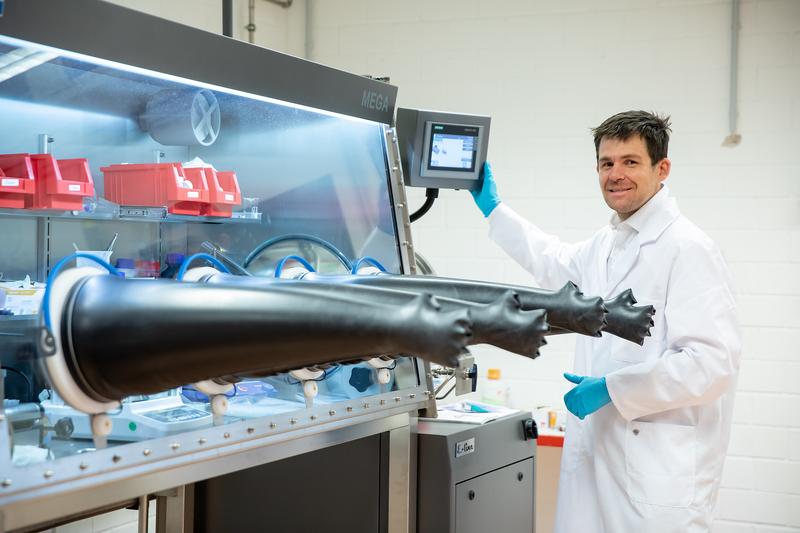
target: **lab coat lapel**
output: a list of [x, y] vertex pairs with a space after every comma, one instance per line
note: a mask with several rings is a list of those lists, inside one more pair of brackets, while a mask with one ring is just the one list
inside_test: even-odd
[[615, 289], [627, 275], [636, 263], [641, 245], [640, 236], [638, 233], [631, 240], [631, 241], [619, 257], [617, 257], [607, 274], [607, 278], [608, 282], [606, 286], [605, 297], [610, 297]]

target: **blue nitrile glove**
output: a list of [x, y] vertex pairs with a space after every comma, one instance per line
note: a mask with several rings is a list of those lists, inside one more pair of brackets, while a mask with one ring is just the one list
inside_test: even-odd
[[491, 214], [491, 213], [501, 202], [497, 192], [497, 188], [493, 176], [491, 165], [485, 161], [483, 171], [483, 181], [482, 188], [478, 191], [470, 191], [476, 204], [486, 218]]
[[611, 400], [609, 395], [605, 377], [596, 378], [598, 377], [580, 376], [564, 372], [564, 377], [569, 381], [578, 384], [563, 397], [567, 408], [572, 414], [582, 420], [588, 415], [593, 413], [610, 402]]

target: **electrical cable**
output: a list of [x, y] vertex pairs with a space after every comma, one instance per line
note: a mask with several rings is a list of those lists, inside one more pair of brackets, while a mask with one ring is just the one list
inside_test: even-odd
[[309, 241], [318, 244], [333, 254], [345, 267], [348, 271], [352, 271], [352, 264], [342, 252], [331, 243], [323, 239], [311, 235], [303, 234], [288, 234], [276, 237], [263, 242], [251, 251], [243, 262], [242, 267], [247, 268], [252, 261], [266, 249], [278, 243], [290, 240], [300, 240]]
[[284, 257], [280, 260], [276, 266], [274, 273], [274, 278], [280, 278], [281, 273], [286, 262], [292, 260], [299, 262], [304, 267], [311, 272], [316, 272], [312, 265], [302, 257], [295, 255], [289, 255]]
[[203, 259], [209, 262], [223, 272], [230, 273], [229, 269], [218, 259], [206, 253], [197, 253], [185, 259], [178, 271], [175, 279], [182, 280], [182, 279], [191, 263], [197, 259]]
[[419, 219], [423, 216], [430, 210], [439, 194], [439, 188], [426, 188], [426, 199], [424, 203], [418, 210], [411, 214], [409, 218], [412, 223]]
[[352, 268], [351, 273], [356, 275], [362, 263], [366, 263], [371, 265], [378, 269], [382, 272], [387, 272], [386, 268], [377, 260], [369, 256], [364, 256], [355, 261]]
[[67, 256], [58, 261], [51, 270], [47, 278], [45, 290], [42, 301], [43, 316], [44, 324], [48, 331], [52, 332], [51, 321], [49, 309], [49, 298], [51, 285], [57, 274], [66, 263], [74, 259], [81, 258], [88, 259], [104, 267], [111, 274], [122, 277], [122, 274], [114, 267], [107, 262], [95, 256], [79, 252]]

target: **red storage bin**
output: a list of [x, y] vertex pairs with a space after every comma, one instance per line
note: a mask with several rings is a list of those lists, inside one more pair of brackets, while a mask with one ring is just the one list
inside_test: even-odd
[[33, 206], [36, 184], [34, 171], [28, 154], [0, 154], [0, 208], [32, 208]]
[[241, 193], [235, 172], [227, 171], [216, 172], [211, 168], [206, 168], [205, 172], [209, 185], [209, 205], [204, 207], [204, 214], [208, 216], [227, 217], [231, 217], [233, 206], [242, 204]]
[[[101, 168], [104, 174], [105, 196], [108, 200], [123, 205], [148, 206], [166, 206], [169, 213], [187, 215], [200, 215], [204, 207], [209, 201], [209, 185], [201, 168], [199, 173], [191, 169], [183, 169], [180, 163], [159, 163], [155, 164], [119, 164]], [[187, 182], [192, 187], [186, 187]]]
[[83, 197], [94, 195], [94, 185], [87, 160], [83, 158], [57, 160], [50, 154], [31, 154], [30, 158], [36, 178], [37, 183], [35, 190], [33, 208], [38, 209], [83, 210]]

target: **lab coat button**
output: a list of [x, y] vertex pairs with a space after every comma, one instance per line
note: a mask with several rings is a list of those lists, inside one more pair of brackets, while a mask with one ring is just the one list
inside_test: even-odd
[[632, 430], [634, 435], [638, 435], [639, 434], [639, 430], [640, 429], [636, 428]]

